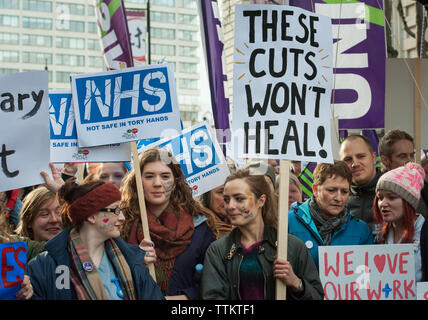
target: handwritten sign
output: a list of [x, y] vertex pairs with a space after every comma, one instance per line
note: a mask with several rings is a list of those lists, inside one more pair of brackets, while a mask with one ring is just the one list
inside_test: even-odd
[[0, 265], [1, 272], [0, 293], [0, 300], [15, 300], [16, 293], [20, 290], [22, 281], [24, 278], [24, 273], [27, 261], [27, 246], [26, 242], [17, 242], [11, 243], [0, 244], [0, 252], [1, 256]]
[[233, 121], [232, 125], [234, 149], [240, 157], [252, 157], [321, 162], [333, 162], [330, 134], [330, 103], [333, 79], [332, 64], [332, 42], [331, 19], [299, 8], [289, 6], [261, 5], [235, 5], [235, 17]]
[[1, 164], [0, 175], [0, 191], [9, 190], [44, 183], [40, 171], [50, 172], [48, 165], [50, 156], [49, 139], [48, 106], [48, 73], [44, 71], [36, 71], [5, 75], [0, 75], [0, 160]]
[[84, 148], [79, 148], [78, 144], [74, 113], [72, 99], [72, 95], [70, 91], [51, 90], [49, 94], [49, 99], [50, 103], [49, 110], [50, 126], [51, 148], [51, 162], [55, 163], [76, 162], [130, 161], [130, 145], [126, 143]]
[[189, 185], [193, 191], [193, 197], [196, 197], [215, 188], [223, 183], [230, 173], [227, 163], [211, 128], [207, 122], [203, 122], [183, 130], [181, 134], [171, 138], [165, 138], [147, 146], [143, 146], [142, 152], [144, 148], [157, 147], [167, 149], [175, 158], [179, 162], [185, 176]]
[[174, 77], [171, 64], [166, 63], [90, 74], [83, 74], [72, 76], [72, 91], [79, 147], [88, 147], [139, 140], [162, 136], [163, 130], [172, 129], [180, 130], [180, 121]]
[[320, 277], [324, 290], [326, 300], [416, 300], [415, 266], [414, 261], [414, 248], [413, 244], [398, 244], [396, 245], [371, 245], [349, 246], [319, 246], [319, 267]]

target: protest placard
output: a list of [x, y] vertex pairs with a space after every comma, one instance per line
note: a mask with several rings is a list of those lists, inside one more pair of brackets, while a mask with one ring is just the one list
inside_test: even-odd
[[141, 152], [148, 148], [153, 147], [163, 148], [169, 151], [179, 163], [189, 185], [192, 189], [193, 197], [196, 197], [215, 188], [223, 183], [230, 173], [228, 166], [220, 147], [209, 124], [205, 121], [183, 130], [181, 134], [174, 137], [161, 139], [149, 145], [142, 147]]
[[395, 244], [393, 245], [370, 245], [348, 246], [319, 246], [319, 269], [320, 277], [324, 290], [326, 300], [412, 300], [416, 299], [415, 265], [414, 260], [414, 244]]
[[233, 148], [239, 157], [262, 158], [323, 162], [333, 163], [330, 134], [330, 104], [333, 74], [332, 69], [332, 43], [331, 20], [327, 17], [298, 8], [289, 6], [263, 5], [235, 5], [235, 27], [234, 49], [234, 81], [232, 137]]
[[385, 128], [385, 122], [385, 98], [389, 96], [385, 92], [385, 77], [387, 55], [385, 33], [384, 1], [344, 1], [340, 3], [336, 1], [314, 0], [290, 0], [290, 5], [297, 6], [330, 17], [332, 21], [334, 44], [333, 51], [334, 79], [334, 91], [332, 99], [332, 109], [335, 117], [339, 118], [339, 125], [341, 129], [366, 129]]
[[50, 148], [48, 114], [48, 73], [44, 71], [36, 71], [5, 75], [0, 75], [0, 158], [1, 162], [0, 179], [0, 191], [9, 190], [44, 183], [40, 171], [49, 172]]
[[428, 300], [428, 282], [418, 282], [417, 285], [417, 300]]
[[71, 91], [50, 90], [49, 95], [50, 106], [49, 107], [51, 150], [50, 156], [51, 162], [55, 163], [74, 162], [99, 162], [130, 161], [130, 148], [129, 143], [113, 144], [103, 146], [80, 148], [78, 146], [77, 136]]
[[111, 144], [164, 136], [163, 131], [169, 129], [180, 130], [180, 121], [174, 77], [171, 64], [165, 63], [110, 71], [91, 74], [81, 74], [72, 76], [72, 90], [79, 148]]
[[27, 261], [27, 246], [26, 242], [16, 242], [12, 243], [8, 243], [0, 244], [0, 268], [1, 272], [0, 291], [0, 300], [15, 300], [16, 293], [20, 290], [22, 281], [24, 278], [24, 273]]

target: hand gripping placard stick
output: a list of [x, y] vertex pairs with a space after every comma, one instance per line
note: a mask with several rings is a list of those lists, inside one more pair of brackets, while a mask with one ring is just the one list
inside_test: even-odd
[[[280, 160], [279, 189], [279, 197], [278, 220], [277, 249], [277, 254], [278, 258], [287, 259], [288, 231], [288, 206], [290, 167], [290, 160]], [[280, 279], [276, 279], [276, 300], [286, 300], [286, 285]]]

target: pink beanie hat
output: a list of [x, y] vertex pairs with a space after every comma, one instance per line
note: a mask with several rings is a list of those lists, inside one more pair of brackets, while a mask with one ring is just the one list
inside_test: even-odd
[[376, 192], [380, 189], [390, 191], [395, 193], [405, 200], [416, 209], [418, 205], [421, 194], [421, 190], [424, 185], [425, 171], [419, 164], [410, 162], [403, 166], [399, 167], [385, 173], [381, 176], [377, 183]]

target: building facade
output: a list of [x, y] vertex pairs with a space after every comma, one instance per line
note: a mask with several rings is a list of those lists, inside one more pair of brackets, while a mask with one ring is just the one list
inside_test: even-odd
[[[49, 70], [49, 89], [70, 89], [70, 74], [99, 72], [106, 70], [98, 35], [94, 6], [91, 0], [0, 0], [0, 74], [40, 70]], [[198, 14], [196, 0], [150, 0], [151, 64], [163, 61], [172, 63], [174, 67], [178, 98], [183, 126], [187, 127], [201, 120], [200, 87], [201, 61], [202, 56]], [[147, 0], [124, 0], [126, 10], [147, 10]]]

